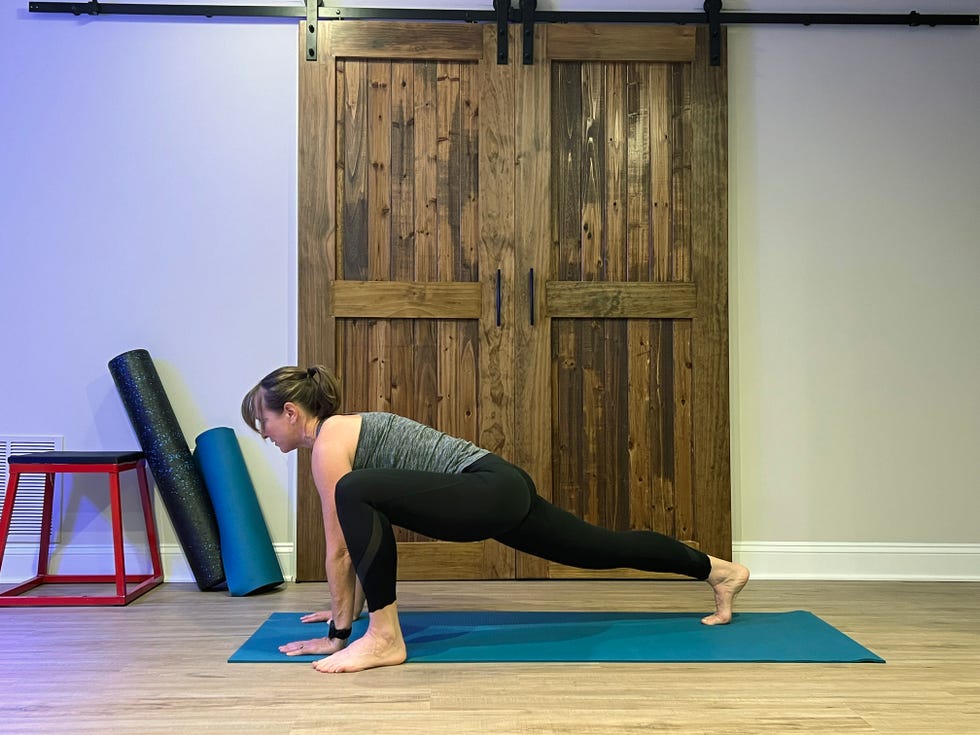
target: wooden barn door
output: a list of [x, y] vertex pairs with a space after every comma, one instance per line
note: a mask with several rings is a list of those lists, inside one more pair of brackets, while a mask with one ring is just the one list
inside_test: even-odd
[[[518, 260], [536, 316], [533, 326], [529, 317], [518, 341], [519, 374], [534, 374], [528, 396], [535, 408], [519, 414], [518, 446], [543, 496], [595, 524], [616, 529], [656, 529], [716, 555], [731, 558], [728, 388], [726, 87], [724, 67], [708, 67], [707, 34], [692, 28], [555, 25], [538, 29], [539, 62], [520, 71], [521, 106], [518, 112]], [[647, 576], [633, 571], [582, 572], [521, 555], [518, 566], [522, 577]]]
[[[320, 24], [318, 62], [300, 61], [299, 214], [300, 362], [333, 364], [343, 381], [348, 410], [392, 410], [477, 442], [530, 470], [544, 496], [596, 523], [618, 528], [656, 528], [719, 555], [730, 555], [727, 384], [727, 273], [724, 68], [709, 69], [693, 28], [538, 26], [535, 65], [497, 65], [494, 27], [344, 21]], [[581, 573], [518, 555], [494, 543], [460, 544], [437, 542], [399, 530], [399, 579], [454, 579], [577, 576]], [[324, 579], [319, 504], [304, 455], [299, 468], [297, 579]], [[511, 49], [520, 48], [518, 28], [511, 28]]]
[[[483, 26], [411, 23], [320, 22], [318, 62], [300, 61], [300, 274], [300, 359], [303, 365], [320, 362], [334, 367], [344, 386], [344, 411], [391, 411], [418, 420], [507, 456], [513, 447], [512, 340], [497, 322], [498, 274], [513, 270], [512, 232], [495, 225], [494, 213], [506, 209], [514, 196], [512, 174], [497, 175], [501, 163], [484, 158], [496, 149], [485, 140], [513, 127], [512, 110], [503, 109], [506, 120], [499, 119], [498, 77], [507, 78], [510, 69], [495, 65], [495, 46], [483, 44], [488, 30]], [[399, 578], [513, 578], [514, 553], [495, 543], [461, 544], [438, 542], [399, 529]], [[318, 497], [308, 474], [308, 455], [302, 457], [299, 478], [297, 579], [324, 580], [322, 531]]]

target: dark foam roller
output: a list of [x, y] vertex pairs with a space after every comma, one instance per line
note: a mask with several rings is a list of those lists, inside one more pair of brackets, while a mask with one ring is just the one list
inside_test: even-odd
[[197, 437], [193, 455], [202, 474], [216, 514], [219, 529], [222, 559], [231, 596], [241, 596], [271, 590], [285, 581], [235, 432], [228, 427], [218, 427], [205, 432]]
[[226, 581], [220, 551], [219, 534], [216, 517], [201, 474], [196, 465], [148, 351], [137, 349], [122, 354], [110, 360], [108, 367], [144, 453], [173, 526], [198, 586], [202, 590], [214, 589]]

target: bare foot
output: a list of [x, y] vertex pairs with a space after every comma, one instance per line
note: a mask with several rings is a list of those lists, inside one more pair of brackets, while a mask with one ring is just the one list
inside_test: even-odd
[[370, 614], [368, 628], [362, 637], [354, 641], [344, 649], [326, 658], [316, 661], [313, 665], [316, 670], [325, 673], [336, 673], [355, 672], [377, 667], [399, 665], [407, 659], [407, 650], [398, 619], [397, 606], [395, 602], [388, 606]]
[[323, 673], [345, 673], [362, 671], [367, 669], [401, 664], [406, 660], [407, 652], [404, 642], [401, 638], [394, 640], [369, 632], [342, 650], [313, 664], [316, 670]]
[[714, 614], [702, 618], [701, 623], [707, 625], [719, 625], [728, 624], [732, 618], [732, 606], [735, 598], [749, 580], [749, 570], [745, 566], [708, 556], [711, 562], [711, 570], [707, 581], [713, 590], [716, 609]]

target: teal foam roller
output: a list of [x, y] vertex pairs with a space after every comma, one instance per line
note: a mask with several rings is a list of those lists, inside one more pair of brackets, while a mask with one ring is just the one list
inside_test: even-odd
[[201, 472], [217, 517], [221, 554], [229, 591], [232, 596], [242, 596], [271, 590], [285, 581], [235, 432], [228, 427], [219, 427], [204, 432], [197, 437], [194, 457]]

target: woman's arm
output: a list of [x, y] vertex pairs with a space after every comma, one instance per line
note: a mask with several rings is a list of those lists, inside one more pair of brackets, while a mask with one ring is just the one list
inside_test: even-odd
[[[355, 598], [353, 619], [356, 620], [360, 618], [364, 608], [365, 602], [365, 597], [359, 581], [355, 576]], [[333, 618], [330, 610], [324, 610], [307, 614], [301, 617], [301, 622], [307, 623], [328, 622]]]
[[[330, 611], [314, 613], [303, 618], [305, 622], [323, 622], [332, 620], [337, 630], [350, 628], [354, 619], [360, 612], [364, 597], [357, 582], [342, 530], [336, 513], [335, 494], [337, 481], [352, 470], [352, 458], [356, 443], [350, 447], [350, 441], [345, 441], [343, 428], [324, 424], [312, 451], [311, 462], [313, 478], [321, 500], [326, 548], [325, 564], [331, 601]], [[278, 650], [289, 655], [331, 654], [343, 649], [348, 641], [337, 638], [317, 638], [304, 641], [297, 641], [281, 646]]]
[[326, 548], [325, 564], [331, 600], [331, 617], [337, 629], [350, 628], [354, 618], [359, 611], [355, 609], [358, 585], [345, 540], [336, 512], [335, 494], [337, 481], [351, 471], [351, 458], [342, 441], [327, 434], [329, 428], [324, 426], [322, 435], [314, 447], [311, 460], [313, 476], [321, 501]]

